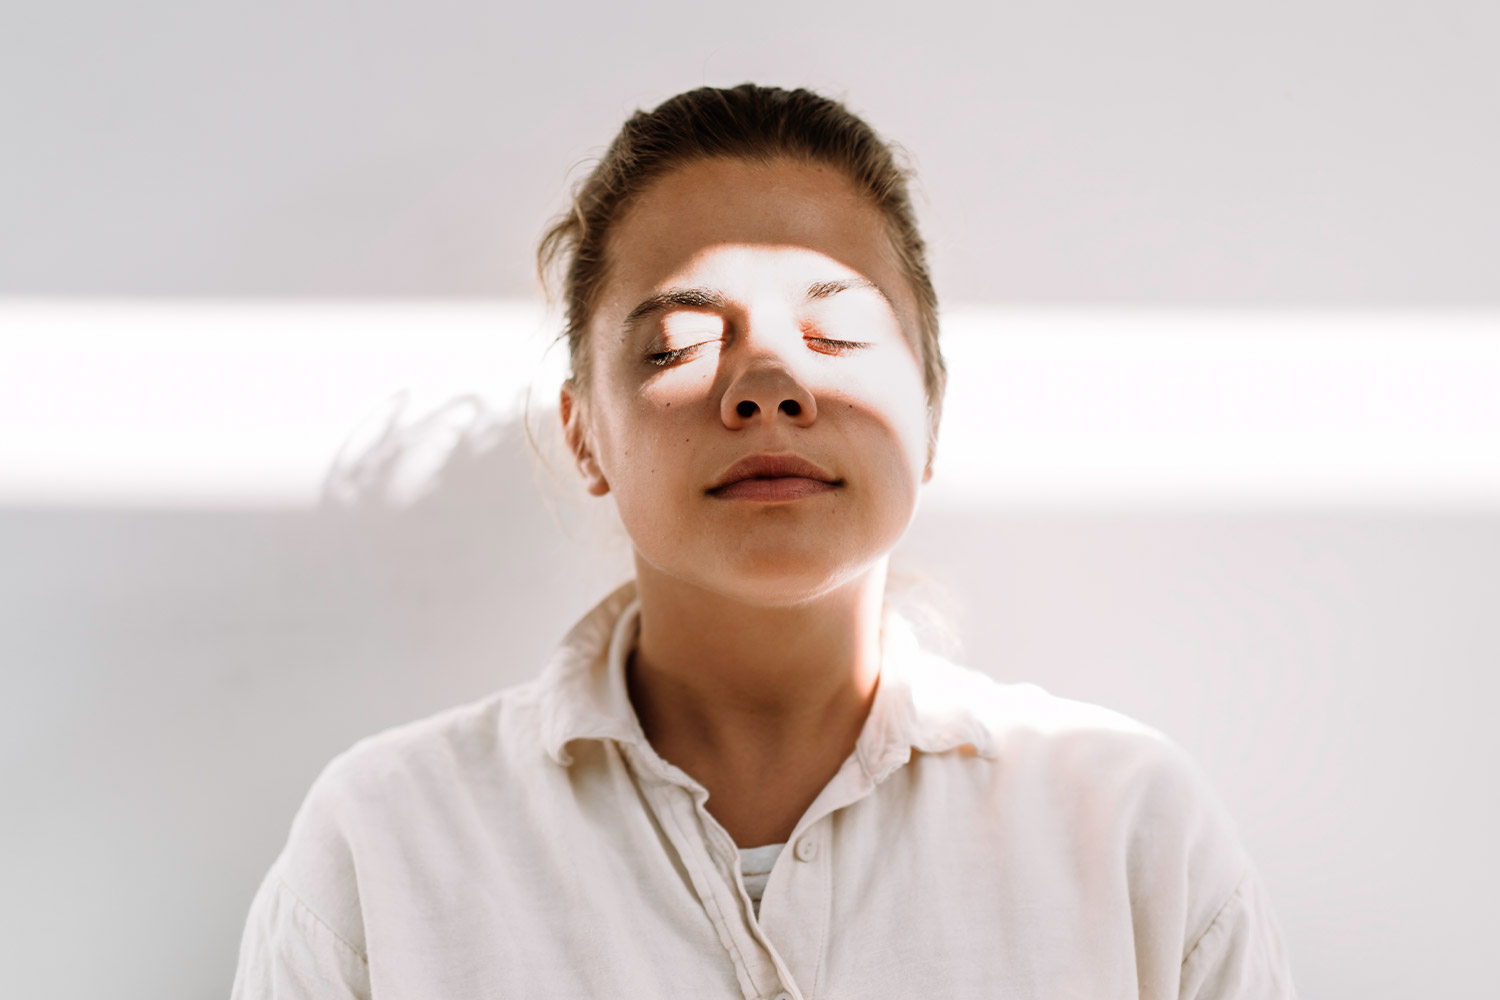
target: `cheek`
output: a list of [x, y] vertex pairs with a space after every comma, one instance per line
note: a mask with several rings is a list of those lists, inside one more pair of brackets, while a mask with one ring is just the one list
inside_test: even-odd
[[619, 501], [629, 502], [633, 494], [665, 487], [691, 477], [691, 456], [704, 431], [704, 395], [681, 381], [657, 380], [635, 392], [614, 397], [602, 413], [596, 430], [601, 464]]
[[899, 359], [872, 366], [831, 394], [837, 405], [859, 415], [860, 424], [868, 425], [868, 433], [886, 438], [900, 453], [902, 466], [920, 471], [926, 466], [929, 430], [926, 395], [920, 371]]
[[668, 369], [643, 384], [633, 395], [629, 404], [643, 420], [665, 422], [682, 420], [686, 414], [700, 413], [703, 407], [710, 402], [713, 395], [716, 366], [701, 359], [696, 362]]
[[631, 421], [640, 434], [654, 443], [669, 448], [676, 448], [701, 433], [706, 417], [717, 413], [717, 407], [712, 398], [713, 376], [700, 365], [693, 370], [672, 371], [643, 385], [632, 395], [627, 404]]

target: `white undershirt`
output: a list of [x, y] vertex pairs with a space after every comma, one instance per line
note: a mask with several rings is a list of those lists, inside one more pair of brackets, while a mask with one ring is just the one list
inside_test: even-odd
[[740, 849], [740, 865], [746, 889], [751, 898], [756, 915], [773, 865], [786, 843], [778, 843], [757, 847]]

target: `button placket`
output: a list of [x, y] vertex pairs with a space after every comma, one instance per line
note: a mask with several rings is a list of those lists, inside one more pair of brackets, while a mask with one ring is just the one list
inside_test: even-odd
[[691, 880], [691, 886], [712, 925], [732, 965], [746, 1000], [758, 1000], [774, 994], [769, 990], [784, 985], [783, 969], [749, 930], [740, 912], [736, 887], [725, 884], [722, 861], [713, 842], [712, 829], [702, 822], [703, 809], [693, 790], [654, 770], [642, 787], [647, 802], [677, 853]]
[[[694, 805], [705, 848], [725, 866], [720, 868], [727, 890], [740, 901], [735, 913], [742, 919], [735, 926], [743, 930], [754, 943], [753, 949], [745, 949], [747, 956], [753, 950], [756, 959], [770, 964], [770, 979], [785, 988], [775, 995], [790, 1000], [803, 1000], [792, 973], [774, 942], [765, 934], [764, 929], [752, 916], [749, 897], [744, 889], [739, 867], [738, 849], [728, 834], [706, 809], [702, 800], [694, 798]], [[724, 852], [721, 859], [719, 849]]]
[[788, 844], [779, 860], [761, 905], [759, 927], [786, 968], [781, 985], [792, 990], [795, 999], [802, 989], [814, 994], [818, 991], [831, 910], [831, 872], [826, 845], [830, 818], [825, 817], [810, 826]]

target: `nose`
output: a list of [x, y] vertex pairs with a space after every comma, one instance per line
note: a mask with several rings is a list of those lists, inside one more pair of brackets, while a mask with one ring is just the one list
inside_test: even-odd
[[810, 426], [817, 417], [816, 399], [811, 389], [779, 360], [763, 357], [748, 365], [736, 375], [721, 398], [721, 417], [726, 427], [733, 429], [749, 427], [758, 421], [771, 422], [784, 418], [799, 427]]

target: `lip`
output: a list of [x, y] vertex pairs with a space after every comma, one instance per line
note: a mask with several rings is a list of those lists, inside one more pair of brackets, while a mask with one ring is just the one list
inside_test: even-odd
[[798, 455], [792, 454], [759, 454], [745, 457], [736, 462], [717, 478], [706, 492], [718, 497], [769, 500], [790, 500], [825, 492], [843, 485], [843, 481], [822, 467]]

